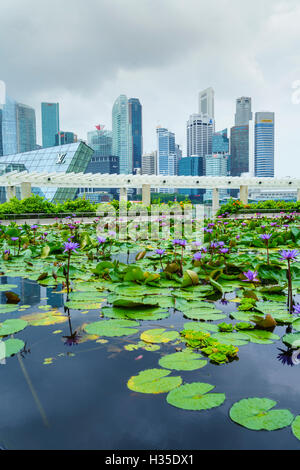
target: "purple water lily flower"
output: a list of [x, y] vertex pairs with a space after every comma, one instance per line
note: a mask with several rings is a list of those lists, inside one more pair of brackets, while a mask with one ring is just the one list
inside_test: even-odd
[[260, 238], [264, 240], [269, 240], [272, 236], [272, 234], [262, 234], [261, 233]]
[[229, 249], [227, 248], [223, 248], [218, 251], [222, 254], [225, 254], [229, 252]]
[[157, 249], [156, 251], [156, 255], [157, 254], [161, 256], [165, 253], [166, 250], [164, 249]]
[[11, 237], [11, 240], [14, 241], [18, 241], [19, 239], [19, 237]]
[[200, 261], [202, 258], [202, 253], [200, 252], [198, 252], [194, 254], [193, 260], [198, 261]]
[[280, 255], [282, 256], [281, 260], [286, 260], [295, 261], [300, 253], [299, 252], [299, 251], [295, 249], [293, 250], [285, 250], [281, 251]]
[[97, 237], [98, 242], [99, 244], [103, 244], [106, 243], [106, 238], [104, 237]]
[[295, 306], [294, 307], [294, 313], [300, 314], [300, 304]]
[[68, 241], [64, 243], [64, 252], [73, 252], [77, 253], [77, 251], [76, 251], [79, 247], [80, 245], [77, 243]]
[[247, 279], [243, 280], [243, 282], [260, 282], [258, 278], [257, 277], [258, 273], [257, 271], [253, 271], [249, 270], [248, 272], [243, 272], [243, 273]]
[[38, 229], [38, 225], [32, 225], [31, 228], [33, 230], [37, 230]]

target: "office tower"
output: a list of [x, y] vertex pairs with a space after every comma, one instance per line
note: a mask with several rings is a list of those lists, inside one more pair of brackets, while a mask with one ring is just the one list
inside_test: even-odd
[[14, 154], [18, 152], [17, 137], [17, 102], [6, 95], [6, 99], [5, 103], [3, 107], [2, 116], [2, 141], [3, 155], [9, 155]]
[[36, 117], [34, 109], [26, 105], [17, 102], [16, 107], [17, 131], [17, 153], [29, 152], [36, 149]]
[[59, 133], [60, 129], [59, 120], [59, 103], [47, 103], [45, 102], [41, 104], [42, 122], [42, 144], [44, 148], [52, 147], [56, 145], [56, 140], [55, 136]]
[[[205, 175], [213, 177], [226, 176], [228, 175], [228, 171], [229, 163], [228, 165], [229, 158], [229, 154], [224, 152], [225, 153], [219, 152], [221, 153], [215, 153], [211, 155], [207, 155], [205, 158]], [[228, 196], [227, 189], [221, 189], [219, 192], [220, 200]], [[206, 190], [205, 197], [204, 195], [204, 200], [212, 200], [212, 190]]]
[[155, 152], [143, 154], [142, 159], [142, 174], [145, 175], [157, 175], [157, 151], [153, 151]]
[[[168, 175], [172, 176], [176, 175], [176, 153], [175, 134], [171, 132], [165, 128], [157, 127], [156, 131], [157, 135], [157, 159], [158, 171], [157, 169], [159, 175]], [[161, 188], [159, 192], [164, 192], [173, 193], [175, 189], [169, 188]]]
[[235, 122], [235, 126], [241, 126], [248, 125], [249, 121], [253, 119], [252, 115], [251, 104], [251, 98], [249, 97], [241, 97], [236, 100], [236, 107]]
[[[197, 156], [192, 156], [190, 157], [184, 157], [179, 161], [178, 168], [178, 174], [181, 176], [203, 176], [204, 172], [204, 161], [203, 157]], [[190, 189], [180, 189], [179, 192], [181, 194], [185, 194], [191, 196], [199, 196], [203, 195], [204, 191], [203, 189]]]
[[187, 157], [194, 156], [205, 157], [205, 155], [212, 153], [212, 137], [214, 130], [214, 123], [213, 119], [202, 114], [192, 114], [187, 122]]
[[112, 150], [112, 141], [113, 143], [112, 131], [103, 129], [105, 127], [100, 125], [96, 126], [96, 130], [88, 132], [87, 137], [87, 144], [95, 151], [94, 156], [109, 156], [113, 155]]
[[77, 136], [75, 133], [71, 132], [67, 132], [61, 131], [55, 135], [55, 144], [56, 146], [60, 145], [64, 145], [73, 143], [77, 142]]
[[133, 170], [132, 149], [132, 132], [131, 125], [129, 122], [129, 111], [128, 100], [125, 95], [120, 95], [115, 102], [112, 111], [112, 151], [113, 155], [119, 157], [119, 168], [120, 174], [132, 174]]
[[249, 125], [244, 125], [242, 126], [236, 126], [231, 128], [230, 145], [230, 172], [231, 176], [241, 176], [242, 173], [249, 173]]
[[231, 128], [230, 143], [230, 172], [232, 176], [240, 176], [244, 173], [251, 173], [253, 157], [253, 142], [252, 125], [251, 97], [240, 97], [236, 101], [235, 126]]
[[257, 112], [255, 115], [255, 176], [260, 177], [274, 177], [274, 136], [275, 116], [273, 112]]
[[214, 120], [215, 115], [214, 114], [214, 91], [211, 87], [199, 93], [199, 114], [202, 114], [207, 117], [213, 120]]
[[2, 135], [2, 120], [3, 110], [0, 105], [0, 158], [3, 154], [3, 150]]
[[229, 153], [229, 139], [227, 135], [227, 129], [224, 129], [224, 130], [214, 133], [212, 137], [212, 153]]
[[142, 129], [142, 106], [138, 98], [131, 98], [128, 100], [129, 120], [129, 125], [131, 129], [132, 147], [132, 151], [133, 169], [135, 173], [139, 168], [141, 171], [142, 161], [143, 144]]

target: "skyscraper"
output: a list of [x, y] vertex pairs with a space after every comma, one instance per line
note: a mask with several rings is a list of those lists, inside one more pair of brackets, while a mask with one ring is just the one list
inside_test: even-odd
[[249, 121], [253, 119], [251, 107], [252, 106], [251, 97], [241, 97], [236, 100], [236, 103], [235, 125], [236, 126], [248, 125]]
[[16, 109], [17, 105], [16, 101], [12, 99], [6, 95], [6, 99], [5, 103], [3, 107], [2, 120], [2, 141], [3, 155], [9, 155], [14, 154], [18, 152], [17, 137], [17, 113]]
[[45, 102], [41, 104], [42, 120], [42, 143], [44, 148], [52, 147], [56, 145], [55, 138], [56, 134], [60, 131], [59, 116], [59, 103], [49, 103]]
[[155, 152], [143, 154], [142, 157], [142, 174], [145, 175], [156, 175], [157, 173], [157, 151], [153, 151]]
[[255, 115], [255, 176], [260, 177], [274, 177], [274, 136], [275, 116], [273, 112], [257, 112]]
[[75, 133], [71, 132], [60, 131], [60, 132], [56, 134], [55, 139], [55, 144], [56, 146], [68, 144], [77, 142], [77, 136]]
[[214, 112], [214, 96], [215, 94], [213, 88], [210, 87], [199, 93], [199, 114], [202, 114], [209, 118], [214, 120], [215, 115]]
[[[157, 135], [157, 155], [158, 175], [169, 175], [173, 176], [176, 175], [176, 170], [177, 160], [175, 138], [175, 134], [171, 132], [165, 128], [157, 127], [156, 131]], [[166, 189], [161, 187], [160, 192], [166, 192], [173, 193], [174, 189], [170, 188]]]
[[97, 126], [97, 130], [88, 132], [87, 137], [87, 142], [90, 147], [95, 151], [94, 156], [109, 156], [113, 155], [112, 150], [112, 143], [113, 139], [112, 135], [112, 131], [104, 129], [104, 126]]
[[119, 164], [120, 174], [130, 174], [133, 172], [132, 145], [132, 129], [131, 124], [129, 121], [129, 109], [127, 95], [120, 95], [115, 102], [112, 111], [112, 149], [113, 155], [119, 157]]
[[252, 118], [251, 101], [251, 97], [240, 97], [236, 101], [235, 126], [231, 128], [230, 143], [230, 172], [232, 176], [239, 176], [243, 173], [248, 173], [251, 169], [252, 149], [252, 132], [250, 132]]
[[214, 130], [214, 123], [212, 118], [203, 114], [192, 114], [187, 122], [187, 157], [194, 156], [204, 157], [208, 154], [212, 154], [212, 137]]
[[26, 105], [17, 102], [16, 107], [17, 133], [17, 152], [20, 153], [29, 152], [36, 149], [36, 117], [34, 109]]
[[138, 98], [131, 98], [128, 100], [129, 116], [129, 126], [131, 127], [132, 137], [132, 152], [133, 166], [133, 170], [141, 169], [142, 163], [143, 142], [142, 131], [142, 106]]

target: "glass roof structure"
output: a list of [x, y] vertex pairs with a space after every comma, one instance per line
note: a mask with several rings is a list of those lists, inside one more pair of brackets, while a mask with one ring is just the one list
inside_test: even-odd
[[[83, 142], [78, 142], [70, 144], [40, 149], [29, 152], [0, 157], [0, 166], [3, 172], [12, 171], [18, 169], [21, 171], [27, 171], [31, 173], [84, 173], [90, 161], [94, 151]], [[33, 187], [32, 192], [40, 195], [51, 201], [63, 202], [68, 199], [75, 199], [77, 188]]]

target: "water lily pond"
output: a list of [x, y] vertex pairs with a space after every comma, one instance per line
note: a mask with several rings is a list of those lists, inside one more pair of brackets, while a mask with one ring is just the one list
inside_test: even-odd
[[246, 221], [222, 218], [207, 220], [201, 229], [194, 220], [191, 229], [179, 237], [171, 221], [170, 234], [166, 235], [163, 219], [159, 221], [159, 237], [149, 240], [145, 235], [149, 226], [136, 225], [136, 238], [120, 239], [118, 223], [113, 231], [106, 227], [99, 231], [98, 220], [91, 224], [79, 223], [75, 217], [50, 226], [13, 224], [0, 226], [0, 375], [0, 449], [300, 449], [300, 225], [298, 216], [280, 214], [276, 219], [267, 219], [258, 215]]

